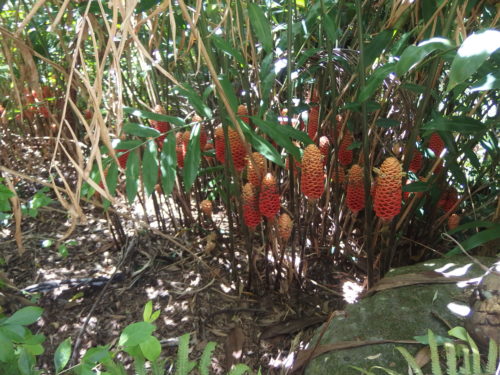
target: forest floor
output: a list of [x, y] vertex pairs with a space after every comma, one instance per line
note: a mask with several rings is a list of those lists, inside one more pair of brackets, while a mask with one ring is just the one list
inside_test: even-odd
[[[267, 286], [265, 274], [247, 291], [247, 251], [242, 240], [235, 239], [234, 261], [239, 274], [230, 274], [232, 256], [215, 238], [215, 233], [207, 229], [204, 235], [192, 228], [178, 231], [132, 230], [132, 223], [122, 223], [128, 240], [119, 245], [114, 240], [103, 210], [86, 207], [87, 223], [77, 225], [66, 240], [68, 255], [62, 256], [54, 244], [71, 226], [66, 211], [56, 202], [40, 210], [37, 219], [24, 218], [22, 228], [26, 252], [21, 256], [17, 252], [13, 226], [1, 228], [3, 239], [0, 243], [0, 258], [3, 263], [0, 268], [18, 289], [22, 289], [33, 284], [56, 280], [107, 277], [118, 274], [105, 288], [106, 283], [81, 285], [65, 284], [52, 290], [33, 294], [30, 298], [45, 310], [33, 331], [46, 335], [44, 354], [39, 358], [39, 365], [47, 375], [53, 373], [53, 356], [56, 348], [66, 337], [72, 337], [73, 346], [77, 342], [79, 359], [89, 347], [108, 344], [115, 345], [121, 332], [128, 324], [142, 320], [143, 307], [151, 299], [155, 310], [161, 310], [154, 335], [160, 339], [163, 347], [162, 356], [168, 358], [169, 367], [175, 362], [178, 337], [186, 333], [191, 333], [191, 359], [198, 359], [207, 342], [214, 340], [217, 344], [212, 363], [213, 374], [223, 374], [231, 363], [242, 362], [256, 370], [261, 368], [264, 374], [281, 374], [292, 363], [294, 352], [306, 345], [317, 327], [326, 320], [330, 313], [344, 306], [341, 280], [357, 281], [349, 271], [334, 272], [332, 260], [312, 254], [309, 260], [308, 277], [299, 282], [295, 279], [277, 290], [272, 281]], [[215, 218], [215, 229], [225, 218]], [[230, 354], [240, 352], [241, 356], [236, 359]]]

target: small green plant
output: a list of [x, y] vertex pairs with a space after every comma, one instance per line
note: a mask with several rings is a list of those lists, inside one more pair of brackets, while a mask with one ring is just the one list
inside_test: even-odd
[[[463, 327], [456, 327], [447, 332], [449, 335], [459, 340], [457, 343], [450, 339], [441, 337], [436, 337], [430, 329], [427, 335], [416, 337], [417, 340], [425, 344], [429, 345], [431, 356], [431, 365], [432, 375], [443, 375], [441, 364], [442, 359], [446, 361], [446, 375], [490, 375], [494, 374], [498, 363], [499, 352], [499, 348], [495, 341], [490, 340], [487, 362], [484, 366], [481, 363], [481, 358], [478, 346]], [[423, 369], [417, 362], [416, 358], [411, 355], [405, 347], [395, 347], [405, 359], [409, 367], [409, 374], [424, 375]], [[358, 367], [352, 366], [355, 369], [366, 375], [373, 375], [377, 374], [372, 370], [380, 370], [390, 375], [403, 375], [395, 371], [379, 366], [374, 366], [369, 370], [365, 370]], [[444, 354], [440, 353], [437, 348], [442, 344], [444, 347]]]
[[21, 208], [23, 215], [26, 215], [35, 218], [38, 216], [39, 210], [41, 208], [47, 206], [54, 201], [46, 194], [49, 190], [49, 187], [44, 187], [35, 193], [33, 197], [29, 200], [27, 204], [22, 204]]
[[45, 340], [45, 336], [41, 334], [34, 334], [26, 327], [38, 321], [43, 311], [41, 308], [30, 306], [21, 309], [9, 317], [0, 317], [0, 373], [4, 375], [34, 375], [42, 373], [35, 368], [36, 362], [36, 356], [40, 355], [45, 351], [42, 344]]
[[1, 183], [4, 180], [0, 178], [0, 225], [6, 225], [10, 220], [12, 215], [11, 212], [11, 207], [9, 199], [15, 195], [8, 187]]

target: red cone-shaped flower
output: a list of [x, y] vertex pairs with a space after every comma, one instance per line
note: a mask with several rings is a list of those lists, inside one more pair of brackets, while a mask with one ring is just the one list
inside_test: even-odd
[[223, 164], [225, 163], [225, 144], [224, 133], [222, 125], [220, 125], [216, 127], [215, 132], [215, 148], [216, 160]]
[[241, 140], [237, 132], [233, 128], [228, 128], [228, 134], [230, 145], [231, 154], [235, 168], [238, 172], [242, 171], [246, 164], [246, 151], [244, 143]]
[[389, 221], [400, 212], [402, 199], [402, 169], [401, 164], [395, 157], [388, 157], [382, 164], [380, 168], [380, 174], [377, 179], [377, 183], [375, 191], [374, 205], [374, 209], [377, 216], [385, 221]]
[[[171, 130], [170, 123], [162, 121], [150, 120], [151, 126], [161, 133], [165, 133]], [[166, 134], [161, 134], [156, 140], [158, 147], [162, 148], [163, 147], [163, 143], [166, 136]], [[166, 114], [166, 112], [164, 108], [160, 105], [156, 105], [154, 109], [154, 113], [161, 114]]]
[[324, 191], [324, 184], [323, 157], [320, 151], [316, 145], [310, 143], [304, 151], [303, 157], [301, 165], [302, 170], [301, 179], [301, 192], [309, 199], [319, 199]]
[[358, 164], [354, 164], [349, 171], [346, 200], [348, 208], [353, 212], [357, 212], [364, 208], [365, 204], [365, 194], [363, 180], [363, 169]]
[[176, 135], [176, 151], [178, 167], [183, 169], [184, 165], [184, 160], [186, 152], [186, 151], [183, 140], [183, 133], [181, 132], [177, 132]]
[[347, 148], [353, 143], [353, 138], [352, 134], [348, 131], [346, 130], [343, 137], [339, 147], [338, 158], [339, 158], [339, 162], [343, 167], [347, 166], [351, 164], [353, 160], [353, 151]]
[[263, 179], [261, 185], [261, 189], [259, 197], [259, 210], [261, 214], [269, 219], [273, 219], [279, 211], [280, 205], [280, 198], [276, 180], [274, 176], [271, 173], [267, 173]]
[[243, 216], [245, 224], [251, 229], [255, 229], [256, 226], [260, 223], [262, 219], [261, 215], [259, 211], [259, 201], [256, 189], [251, 183], [248, 183], [243, 186], [242, 196], [243, 200]]
[[288, 241], [291, 235], [293, 226], [293, 222], [290, 217], [287, 213], [284, 213], [279, 216], [278, 221], [278, 237], [284, 242]]
[[417, 174], [422, 167], [423, 156], [421, 152], [417, 149], [415, 149], [413, 155], [413, 157], [411, 161], [409, 166], [409, 170]]
[[255, 162], [258, 169], [256, 170], [254, 166], [251, 162], [249, 158], [247, 158], [247, 177], [249, 182], [258, 187], [263, 178], [265, 174], [265, 158], [261, 153], [255, 152], [251, 154]]
[[319, 105], [315, 105], [310, 108], [309, 112], [308, 127], [308, 133], [309, 137], [314, 141], [317, 135], [319, 124]]

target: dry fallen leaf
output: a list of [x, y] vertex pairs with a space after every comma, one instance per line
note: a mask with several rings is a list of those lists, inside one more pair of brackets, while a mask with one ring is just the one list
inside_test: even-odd
[[232, 365], [240, 362], [242, 356], [243, 348], [245, 337], [243, 330], [238, 324], [229, 333], [226, 339], [225, 345], [226, 361], [226, 368], [228, 371], [231, 369]]

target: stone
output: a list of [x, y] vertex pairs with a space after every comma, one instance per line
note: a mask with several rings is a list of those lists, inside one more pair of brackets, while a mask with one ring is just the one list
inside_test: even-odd
[[[395, 340], [412, 340], [416, 336], [425, 336], [429, 328], [437, 335], [447, 336], [448, 327], [442, 322], [447, 321], [452, 327], [463, 326], [463, 321], [468, 309], [468, 300], [472, 291], [485, 271], [465, 256], [431, 260], [414, 265], [391, 270], [385, 278], [411, 274], [436, 275], [428, 271], [434, 271], [439, 274], [464, 278], [470, 281], [411, 285], [379, 291], [374, 294], [346, 307], [345, 314], [332, 319], [321, 340], [321, 345], [333, 344], [348, 341]], [[389, 343], [363, 346], [352, 349], [332, 351], [319, 356], [309, 362], [305, 370], [305, 375], [341, 375], [362, 374], [350, 366], [368, 369], [374, 366], [381, 366], [402, 373], [407, 373], [408, 365], [395, 346], [403, 346], [414, 356], [422, 345], [406, 345]], [[478, 257], [481, 263], [489, 267], [495, 262], [496, 258]], [[308, 348], [313, 348], [324, 327], [320, 327]], [[459, 306], [467, 311], [461, 316], [451, 310]]]

